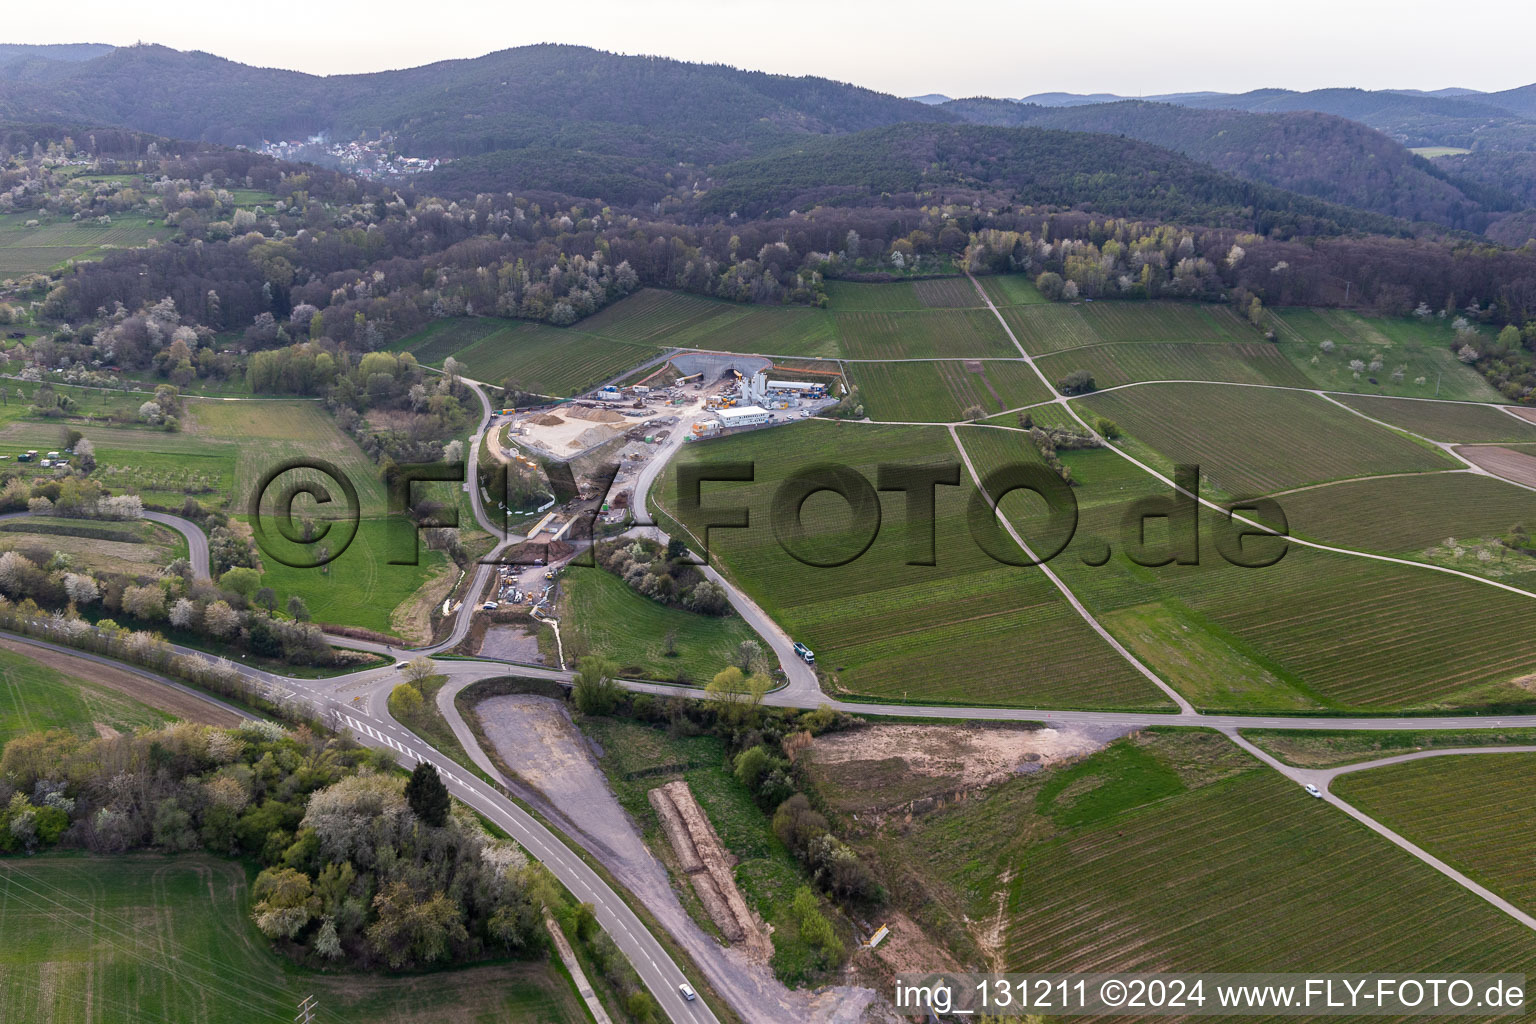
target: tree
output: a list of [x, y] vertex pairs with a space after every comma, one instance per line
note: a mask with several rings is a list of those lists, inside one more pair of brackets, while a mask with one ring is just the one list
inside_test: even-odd
[[406, 679], [418, 686], [425, 680], [437, 673], [437, 665], [432, 659], [425, 657], [417, 657], [408, 662], [405, 667], [404, 672]]
[[254, 603], [266, 609], [270, 615], [274, 611], [277, 597], [275, 590], [267, 586], [263, 586], [257, 590], [254, 596]]
[[1097, 419], [1095, 426], [1097, 432], [1107, 440], [1115, 440], [1122, 436], [1121, 431], [1117, 424], [1111, 419], [1101, 417]]
[[67, 573], [64, 578], [64, 582], [66, 594], [71, 602], [77, 605], [89, 604], [99, 599], [99, 589], [93, 577], [85, 574]]
[[319, 908], [319, 900], [313, 895], [310, 876], [291, 868], [267, 868], [258, 875], [252, 894], [255, 900], [252, 915], [260, 930], [270, 938], [292, 938], [311, 921]]
[[735, 664], [744, 673], [749, 673], [763, 656], [763, 649], [757, 641], [752, 639], [747, 639], [739, 643], [737, 647]]
[[589, 655], [581, 659], [573, 682], [572, 697], [576, 706], [583, 714], [596, 715], [607, 715], [617, 707], [622, 691], [615, 677], [619, 668], [616, 663], [600, 656]]
[[303, 598], [298, 595], [291, 595], [286, 606], [289, 616], [298, 621], [305, 622], [309, 621], [310, 615], [307, 605]]
[[239, 595], [249, 600], [254, 593], [261, 585], [261, 574], [254, 569], [242, 567], [227, 569], [219, 578], [219, 584], [222, 589]]
[[385, 886], [373, 901], [378, 920], [366, 930], [369, 942], [392, 968], [399, 969], [413, 962], [431, 962], [444, 959], [449, 955], [451, 945], [467, 938], [458, 908], [440, 890], [423, 899], [405, 881], [394, 881]]
[[94, 445], [89, 439], [80, 439], [74, 446], [79, 462], [78, 468], [82, 474], [88, 474], [95, 470], [97, 464]]
[[122, 609], [137, 618], [149, 620], [161, 619], [165, 616], [164, 592], [156, 585], [126, 587], [122, 595]]
[[721, 716], [731, 725], [738, 725], [755, 719], [760, 702], [771, 687], [771, 679], [762, 673], [755, 673], [749, 676], [733, 665], [716, 674], [706, 686], [706, 693], [718, 702]]
[[426, 762], [420, 762], [413, 771], [405, 789], [406, 800], [413, 813], [426, 824], [433, 827], [442, 827], [447, 823], [450, 807], [450, 797], [434, 766]]
[[233, 610], [228, 603], [222, 600], [217, 600], [208, 605], [204, 613], [204, 624], [207, 631], [212, 635], [220, 638], [229, 636], [239, 626], [240, 618], [239, 613]]
[[402, 682], [393, 688], [387, 700], [388, 711], [396, 720], [409, 725], [415, 722], [424, 708], [424, 698], [420, 690], [410, 683]]
[[1081, 394], [1094, 391], [1096, 386], [1093, 375], [1087, 370], [1076, 370], [1069, 373], [1058, 381], [1058, 388], [1064, 394]]
[[678, 639], [678, 633], [676, 628], [669, 628], [664, 635], [662, 643], [662, 652], [665, 657], [677, 657], [679, 654], [677, 643]]

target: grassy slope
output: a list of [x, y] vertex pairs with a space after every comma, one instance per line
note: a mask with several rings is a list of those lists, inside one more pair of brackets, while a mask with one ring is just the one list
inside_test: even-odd
[[0, 650], [0, 746], [15, 736], [38, 730], [63, 728], [82, 736], [96, 736], [95, 722], [125, 732], [141, 726], [153, 726], [171, 720], [172, 716], [110, 688], [69, 676], [12, 651]]
[[[736, 615], [718, 618], [669, 607], [642, 596], [608, 571], [595, 568], [572, 568], [562, 575], [568, 613], [562, 616], [568, 660], [580, 653], [600, 653], [616, 660], [625, 674], [670, 681], [687, 681], [701, 686], [735, 660], [735, 648], [744, 640], [753, 639], [768, 648], [746, 622]], [[667, 657], [663, 652], [664, 638], [670, 630], [677, 632], [677, 657]]]
[[401, 977], [355, 974], [320, 975], [298, 969], [275, 953], [249, 920], [249, 878], [239, 863], [198, 855], [178, 856], [126, 855], [107, 858], [53, 856], [0, 860], [0, 929], [8, 938], [0, 952], [0, 1004], [8, 1019], [92, 1022], [153, 1021], [289, 1021], [303, 995], [316, 995], [323, 1020], [367, 1022], [452, 1022], [493, 1019], [521, 1024], [575, 1024], [588, 1018], [570, 984], [548, 965], [513, 963]]

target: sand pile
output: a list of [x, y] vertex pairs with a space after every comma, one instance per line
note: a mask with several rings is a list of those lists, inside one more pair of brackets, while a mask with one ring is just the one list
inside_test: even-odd
[[567, 411], [567, 417], [602, 423], [609, 423], [622, 422], [625, 418], [621, 414], [609, 409], [590, 407], [574, 407]]
[[560, 417], [552, 414], [544, 413], [546, 414], [539, 414], [529, 417], [528, 422], [540, 426], [560, 426], [564, 421]]

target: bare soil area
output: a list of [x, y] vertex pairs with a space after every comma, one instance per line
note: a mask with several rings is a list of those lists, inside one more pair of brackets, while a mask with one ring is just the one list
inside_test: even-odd
[[486, 632], [478, 651], [482, 656], [527, 664], [545, 664], [545, 659], [540, 651], [537, 634], [532, 630], [518, 625], [491, 626]]
[[753, 959], [765, 963], [771, 958], [773, 950], [765, 928], [748, 907], [735, 882], [733, 871], [735, 860], [724, 847], [707, 816], [697, 803], [685, 780], [676, 780], [648, 792], [648, 798], [657, 812], [669, 841], [716, 926], [734, 943], [741, 944]]
[[1484, 445], [1464, 446], [1454, 448], [1457, 453], [1488, 472], [1507, 480], [1536, 488], [1536, 458], [1530, 454], [1505, 447]]
[[240, 717], [175, 688], [126, 671], [67, 654], [0, 638], [0, 647], [26, 657], [68, 675], [115, 690], [186, 721], [222, 727], [234, 727], [243, 721]]

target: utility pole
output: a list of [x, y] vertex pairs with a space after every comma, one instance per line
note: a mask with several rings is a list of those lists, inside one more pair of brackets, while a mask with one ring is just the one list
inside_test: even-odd
[[299, 1004], [299, 1014], [294, 1017], [296, 1024], [313, 1024], [318, 1006], [314, 996], [309, 995]]

